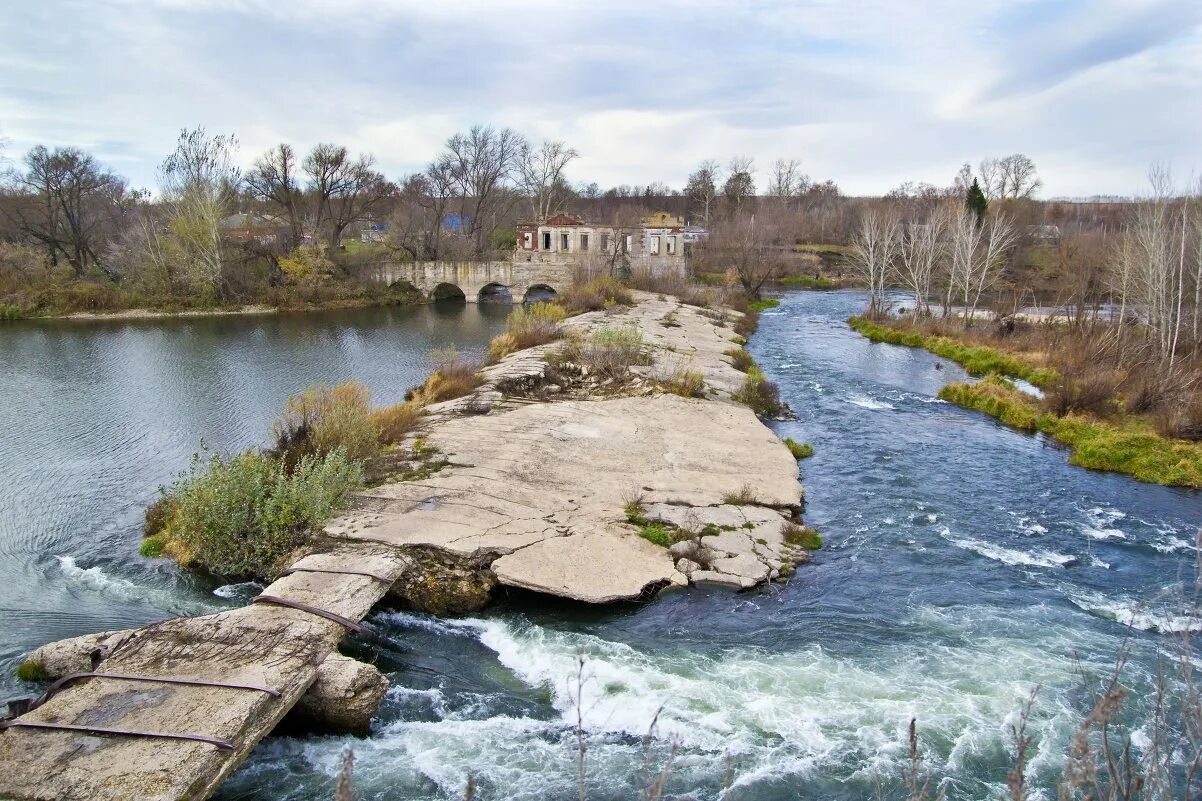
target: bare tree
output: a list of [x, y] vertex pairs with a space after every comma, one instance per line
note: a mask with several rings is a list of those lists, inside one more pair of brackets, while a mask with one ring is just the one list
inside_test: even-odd
[[966, 320], [971, 325], [984, 292], [992, 288], [999, 276], [1002, 265], [1017, 241], [1017, 235], [1013, 224], [1006, 214], [999, 212], [989, 215], [977, 231], [979, 244], [976, 250], [979, 255], [977, 260], [968, 262], [968, 271], [964, 274], [965, 306], [967, 311]]
[[313, 227], [315, 235], [323, 236], [329, 248], [337, 251], [346, 228], [382, 208], [387, 200], [395, 195], [396, 187], [385, 179], [383, 175], [373, 169], [374, 159], [369, 154], [351, 158], [346, 147], [323, 143], [316, 145], [304, 161], [304, 170], [309, 178], [309, 188], [313, 195]]
[[305, 214], [304, 193], [298, 177], [298, 166], [295, 153], [291, 145], [281, 143], [261, 156], [246, 176], [246, 186], [255, 198], [272, 204], [282, 214], [289, 226], [291, 239], [289, 249], [295, 248], [301, 244], [304, 234], [303, 226]]
[[1005, 198], [1032, 198], [1042, 185], [1042, 181], [1038, 177], [1034, 162], [1024, 154], [1016, 153], [997, 160], [998, 168], [998, 197]]
[[456, 184], [460, 203], [460, 228], [475, 244], [475, 254], [482, 257], [486, 251], [488, 235], [497, 227], [499, 215], [512, 206], [516, 198], [508, 189], [526, 144], [519, 134], [508, 128], [498, 130], [488, 126], [474, 126], [466, 133], [455, 134], [446, 142], [446, 150], [441, 158], [446, 160]]
[[979, 186], [990, 200], [1002, 197], [1002, 171], [1000, 161], [993, 157], [988, 157], [981, 160], [978, 166], [978, 176]]
[[971, 165], [965, 162], [962, 166], [953, 180], [952, 189], [952, 193], [963, 200], [967, 195], [968, 191], [972, 184], [974, 179], [974, 175]]
[[215, 288], [221, 277], [222, 261], [220, 222], [231, 212], [241, 178], [240, 170], [234, 165], [238, 141], [231, 135], [209, 136], [203, 127], [181, 132], [176, 149], [164, 162], [161, 169], [161, 185], [163, 196], [171, 211], [170, 226], [183, 254], [185, 272], [190, 281]]
[[787, 229], [779, 215], [768, 212], [757, 214], [745, 210], [725, 219], [717, 225], [705, 245], [702, 257], [718, 271], [733, 271], [748, 298], [758, 297], [764, 285], [778, 274], [783, 264], [783, 253]]
[[895, 210], [890, 206], [868, 208], [861, 217], [860, 225], [852, 241], [849, 265], [868, 285], [869, 301], [867, 316], [878, 317], [884, 313], [885, 291], [893, 276], [900, 243], [900, 223]]
[[701, 163], [696, 171], [689, 176], [685, 191], [690, 203], [690, 207], [695, 214], [701, 214], [702, 226], [709, 227], [713, 210], [715, 206], [718, 193], [717, 184], [718, 163], [714, 160], [706, 160]]
[[811, 182], [809, 176], [802, 173], [800, 162], [795, 159], [777, 159], [774, 164], [767, 191], [769, 196], [787, 201], [791, 201], [802, 195], [809, 189]]
[[898, 274], [901, 282], [914, 293], [914, 317], [921, 317], [931, 314], [929, 301], [937, 268], [945, 250], [944, 236], [947, 222], [947, 213], [937, 212], [930, 214], [926, 222], [908, 224], [902, 229], [898, 252]]
[[124, 181], [99, 166], [91, 155], [74, 148], [60, 148], [52, 151], [38, 145], [26, 154], [24, 171], [13, 173], [11, 180], [15, 195], [1, 207], [5, 215], [21, 234], [44, 249], [50, 264], [58, 264], [61, 259], [69, 264], [78, 278], [93, 266], [105, 267], [98, 256], [103, 240], [116, 234], [126, 193]]
[[534, 222], [541, 223], [549, 217], [562, 211], [565, 202], [573, 193], [564, 175], [567, 165], [579, 156], [578, 152], [561, 141], [544, 140], [537, 149], [524, 142], [517, 162], [521, 188], [530, 197]]
[[733, 214], [738, 213], [755, 196], [754, 161], [749, 157], [742, 156], [732, 158], [729, 165], [729, 174], [723, 185], [723, 194], [726, 199], [728, 211]]

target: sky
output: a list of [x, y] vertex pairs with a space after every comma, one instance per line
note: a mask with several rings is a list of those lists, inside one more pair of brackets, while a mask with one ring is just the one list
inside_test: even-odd
[[17, 159], [34, 144], [82, 147], [138, 187], [154, 187], [157, 168], [185, 126], [237, 135], [244, 165], [281, 140], [303, 150], [327, 140], [370, 154], [394, 180], [424, 167], [452, 134], [478, 123], [512, 127], [532, 139], [563, 139], [582, 154], [569, 170], [571, 181], [606, 186], [661, 182], [678, 189], [701, 160], [753, 156], [761, 190], [776, 158], [796, 158], [815, 180], [833, 179], [846, 194], [881, 194], [907, 180], [949, 185], [960, 164], [1021, 151], [1036, 160], [1046, 198], [1139, 193], [1151, 163], [1168, 164], [1183, 184], [1202, 171], [1202, 0], [801, 0], [797, 2], [683, 0], [0, 0], [0, 132], [8, 159]]

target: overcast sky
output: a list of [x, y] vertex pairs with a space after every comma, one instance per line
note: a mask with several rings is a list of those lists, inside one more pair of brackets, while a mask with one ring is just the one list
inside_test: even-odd
[[85, 147], [138, 186], [153, 186], [155, 170], [184, 126], [237, 134], [245, 163], [279, 140], [304, 148], [330, 140], [373, 153], [391, 178], [421, 168], [450, 134], [476, 123], [512, 126], [532, 138], [562, 138], [581, 151], [569, 178], [604, 185], [662, 182], [679, 188], [697, 161], [740, 154], [755, 157], [761, 190], [775, 158], [798, 158], [811, 177], [834, 179], [847, 194], [879, 194], [908, 179], [948, 185], [961, 162], [1020, 151], [1033, 157], [1045, 182], [1044, 197], [1138, 192], [1150, 162], [1169, 162], [1182, 183], [1202, 168], [1202, 0], [810, 0], [803, 2], [678, 0], [116, 0], [0, 0], [0, 130], [12, 158], [36, 143]]

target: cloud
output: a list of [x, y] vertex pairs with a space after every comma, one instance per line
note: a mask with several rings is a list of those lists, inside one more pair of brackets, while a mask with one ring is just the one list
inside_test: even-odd
[[422, 167], [448, 136], [477, 122], [512, 126], [528, 135], [565, 138], [583, 154], [571, 177], [604, 184], [663, 182], [679, 187], [700, 158], [751, 154], [765, 171], [776, 157], [800, 158], [806, 171], [856, 193], [880, 193], [907, 179], [947, 183], [961, 161], [1022, 150], [1036, 158], [1050, 196], [1133, 191], [1149, 160], [1172, 160], [1182, 173], [1196, 167], [1199, 117], [1184, 111], [1202, 106], [1202, 8], [1193, 0], [933, 0], [919, 4], [890, 0], [660, 1], [652, 11], [635, 0], [582, 4], [545, 0], [292, 0], [45, 0], [8, 10], [0, 39], [0, 130], [12, 140], [9, 155], [38, 143], [85, 146], [140, 185], [153, 183], [155, 168], [185, 125], [238, 133], [245, 163], [281, 139], [303, 149], [323, 140], [370, 152], [393, 177]]

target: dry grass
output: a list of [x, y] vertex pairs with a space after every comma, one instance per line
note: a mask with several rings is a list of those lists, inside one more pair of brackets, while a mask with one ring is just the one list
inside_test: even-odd
[[698, 371], [689, 368], [689, 363], [682, 362], [676, 364], [669, 374], [656, 378], [660, 388], [669, 393], [688, 398], [705, 398], [705, 388], [704, 375]]
[[287, 467], [291, 468], [306, 454], [324, 455], [341, 448], [350, 461], [361, 461], [375, 455], [379, 448], [379, 432], [370, 417], [369, 389], [357, 382], [350, 381], [333, 387], [319, 386], [310, 388], [289, 398], [282, 414], [275, 424], [275, 454], [282, 458]]
[[549, 355], [553, 363], [570, 363], [578, 365], [589, 374], [611, 380], [628, 378], [631, 366], [651, 364], [640, 330], [633, 326], [600, 327], [588, 339], [577, 337], [569, 338], [558, 352]]
[[412, 401], [408, 401], [373, 410], [370, 414], [370, 421], [379, 431], [378, 438], [381, 444], [389, 445], [401, 442], [407, 434], [415, 428], [424, 411], [420, 403]]
[[482, 365], [478, 360], [462, 359], [454, 348], [449, 348], [436, 353], [436, 368], [423, 385], [410, 390], [405, 399], [425, 404], [437, 403], [467, 395], [484, 382], [479, 372]]
[[566, 311], [561, 305], [545, 302], [540, 302], [527, 306], [520, 306], [514, 309], [507, 318], [507, 331], [493, 339], [490, 345], [489, 354], [492, 359], [498, 360], [511, 353], [557, 340], [563, 335], [562, 322], [566, 316]]
[[611, 308], [617, 305], [634, 306], [634, 298], [631, 290], [617, 279], [611, 276], [602, 275], [580, 283], [573, 283], [556, 297], [556, 303], [563, 307], [569, 314], [574, 314]]

